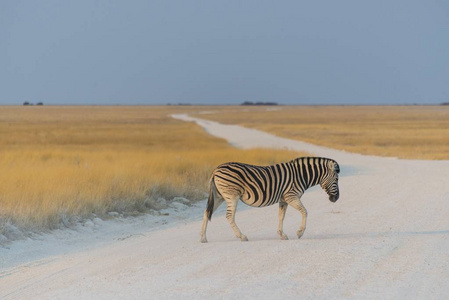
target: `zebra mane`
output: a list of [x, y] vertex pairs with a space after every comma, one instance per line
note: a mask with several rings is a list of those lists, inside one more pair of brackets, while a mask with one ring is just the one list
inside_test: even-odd
[[299, 157], [294, 159], [289, 162], [293, 163], [298, 162], [302, 160], [311, 159], [322, 159], [328, 161], [332, 161], [336, 163], [336, 161], [332, 159], [323, 157], [306, 156], [304, 157]]
[[301, 161], [306, 161], [310, 159], [321, 159], [326, 161], [330, 161], [334, 163], [335, 165], [335, 170], [338, 174], [340, 172], [340, 168], [338, 163], [334, 160], [329, 158], [321, 157], [299, 157], [290, 161], [290, 163], [295, 164], [299, 163]]

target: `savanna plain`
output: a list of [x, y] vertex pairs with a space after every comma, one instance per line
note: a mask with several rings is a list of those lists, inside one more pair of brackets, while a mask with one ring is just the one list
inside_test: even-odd
[[[0, 286], [0, 299], [202, 299], [206, 298], [223, 299], [443, 299], [448, 295], [449, 265], [449, 215], [447, 180], [449, 173], [449, 106], [273, 106], [267, 107], [219, 106], [81, 106], [73, 107], [0, 107]], [[308, 212], [307, 229], [299, 241], [294, 235], [300, 223], [300, 214], [294, 209], [287, 210], [283, 229], [291, 240], [281, 240], [277, 234], [278, 207], [238, 209], [235, 221], [250, 241], [246, 243], [236, 239], [224, 215], [225, 204], [215, 214], [208, 228], [208, 244], [200, 243], [198, 234], [208, 192], [208, 180], [213, 168], [226, 161], [238, 161], [261, 165], [271, 164], [307, 155], [325, 156], [336, 159], [340, 165], [340, 199], [332, 204], [320, 188], [309, 189], [301, 199]]]
[[93, 215], [108, 218], [108, 212], [117, 212], [132, 215], [148, 212], [158, 208], [154, 201], [159, 198], [171, 199], [178, 196], [194, 201], [206, 198], [208, 190], [208, 179], [213, 168], [223, 162], [234, 161], [263, 165], [286, 161], [308, 153], [265, 149], [240, 150], [233, 147], [224, 140], [212, 137], [197, 125], [173, 119], [171, 114], [182, 113], [227, 124], [236, 124], [315, 144], [356, 153], [414, 159], [440, 160], [449, 158], [449, 107], [443, 106], [282, 106], [264, 107], [232, 106], [194, 106], [190, 107], [168, 106], [76, 106], [12, 107], [0, 108], [0, 208], [0, 235], [14, 239], [14, 231], [9, 230], [12, 226], [21, 230], [38, 231], [68, 226]]

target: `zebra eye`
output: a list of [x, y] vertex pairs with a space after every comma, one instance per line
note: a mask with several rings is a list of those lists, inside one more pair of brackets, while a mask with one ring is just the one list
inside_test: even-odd
[[340, 169], [338, 165], [335, 165], [335, 170], [337, 173], [338, 175], [340, 173]]

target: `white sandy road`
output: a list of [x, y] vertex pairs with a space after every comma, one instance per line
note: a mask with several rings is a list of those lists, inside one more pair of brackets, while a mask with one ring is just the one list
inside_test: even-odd
[[13, 299], [192, 299], [213, 298], [238, 299], [251, 298], [274, 299], [360, 298], [367, 299], [445, 299], [449, 294], [449, 189], [447, 182], [449, 175], [449, 161], [412, 161], [356, 155], [272, 136], [259, 131], [190, 118], [184, 115], [177, 115], [182, 120], [195, 121], [211, 134], [225, 138], [238, 147], [271, 147], [295, 149], [336, 159], [341, 166], [340, 199], [334, 204], [328, 201], [326, 194], [316, 187], [304, 195], [303, 202], [309, 213], [307, 229], [300, 241], [294, 237], [300, 223], [300, 214], [288, 208], [284, 228], [291, 241], [281, 241], [277, 235], [277, 206], [261, 209], [251, 208], [238, 210], [236, 220], [243, 233], [248, 236], [249, 242], [241, 242], [235, 237], [222, 212], [214, 215], [208, 229], [208, 244], [199, 244], [201, 209], [195, 208], [199, 216], [181, 224], [120, 240], [114, 240], [97, 247], [53, 256], [0, 270], [0, 298]]

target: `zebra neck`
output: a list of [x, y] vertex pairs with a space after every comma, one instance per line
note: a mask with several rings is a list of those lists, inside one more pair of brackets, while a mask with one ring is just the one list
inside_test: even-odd
[[314, 158], [310, 158], [306, 157], [308, 158], [299, 159], [297, 162], [297, 167], [298, 175], [300, 183], [304, 189], [304, 190], [316, 185], [320, 183], [321, 181], [322, 173], [320, 169], [318, 168], [314, 162]]
[[312, 176], [310, 177], [309, 177], [307, 182], [305, 182], [305, 188], [307, 189], [316, 185], [320, 183], [320, 176]]

